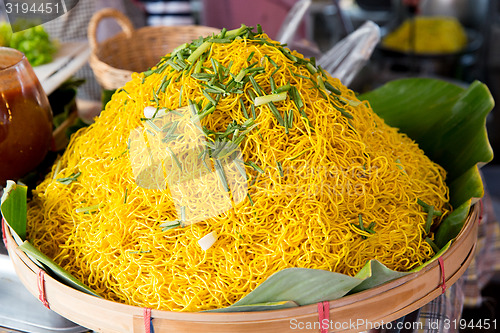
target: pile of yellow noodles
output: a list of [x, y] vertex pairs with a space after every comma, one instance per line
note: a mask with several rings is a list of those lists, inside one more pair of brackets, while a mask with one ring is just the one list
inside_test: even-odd
[[[256, 124], [239, 146], [247, 178], [248, 195], [231, 202], [233, 207], [212, 218], [162, 231], [162, 224], [180, 218], [169, 187], [151, 188], [138, 185], [131, 161], [130, 133], [137, 129], [144, 134], [146, 127], [143, 110], [147, 105], [174, 109], [194, 103], [206, 104], [202, 83], [190, 75], [195, 69], [179, 71], [168, 68], [162, 73], [134, 74], [132, 80], [115, 94], [95, 123], [73, 137], [67, 150], [44, 181], [36, 189], [28, 210], [29, 238], [35, 246], [105, 298], [129, 304], [176, 311], [195, 311], [225, 307], [238, 301], [274, 273], [285, 268], [298, 267], [321, 269], [354, 275], [371, 259], [376, 259], [395, 270], [406, 271], [419, 266], [433, 255], [434, 251], [424, 238], [434, 236], [423, 231], [428, 213], [416, 201], [420, 199], [446, 215], [449, 208], [444, 169], [428, 159], [412, 140], [387, 125], [337, 79], [329, 77], [324, 79], [340, 91], [340, 96], [317, 86], [319, 71], [313, 74], [302, 64], [297, 64], [282, 52], [282, 48], [240, 37], [229, 43], [213, 43], [203, 63], [202, 72], [213, 73], [212, 58], [235, 75], [255, 61], [266, 70], [253, 77], [267, 94], [271, 94], [270, 77], [272, 73], [277, 88], [289, 84], [296, 87], [304, 104], [305, 118], [290, 96], [275, 104], [280, 113], [294, 112], [293, 126], [286, 131], [266, 104], [255, 108]], [[241, 92], [221, 96], [215, 111], [202, 119], [199, 125], [216, 132], [223, 132], [234, 119], [240, 125], [246, 120], [242, 103], [250, 119], [254, 86], [248, 81]], [[221, 184], [211, 179], [201, 191], [201, 201], [220, 192]], [[198, 244], [198, 240], [213, 231], [219, 235], [217, 241], [205, 252]], [[174, 163], [166, 157], [158, 179], [165, 180], [175, 168], [166, 169], [165, 165]], [[360, 216], [366, 229], [371, 224], [371, 232], [360, 230]], [[170, 83], [163, 93], [160, 87], [171, 78]], [[62, 182], [65, 177], [73, 177], [74, 181]], [[443, 217], [434, 217], [435, 226]], [[227, 175], [237, 171], [226, 168]]]

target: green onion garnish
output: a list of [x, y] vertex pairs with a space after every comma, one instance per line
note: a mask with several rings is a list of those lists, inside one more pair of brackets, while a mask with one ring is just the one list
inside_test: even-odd
[[435, 252], [435, 253], [439, 252], [440, 249], [439, 248], [429, 237], [426, 237], [425, 240], [432, 248]]
[[174, 152], [172, 151], [170, 147], [166, 147], [166, 148], [169, 152], [172, 158], [176, 164], [180, 171], [181, 170], [182, 172], [182, 166]]
[[281, 177], [284, 177], [284, 174], [281, 162], [277, 161], [277, 166], [279, 173]]
[[273, 102], [277, 102], [285, 100], [287, 97], [287, 92], [285, 91], [283, 92], [269, 95], [259, 96], [255, 98], [254, 102], [255, 106], [258, 106], [266, 104]]
[[227, 181], [227, 179], [224, 172], [223, 167], [219, 159], [215, 159], [214, 165], [215, 167], [216, 172], [220, 179], [224, 190], [225, 192], [229, 192], [229, 187]]
[[245, 162], [245, 164], [249, 166], [250, 166], [255, 170], [261, 174], [264, 174], [264, 170], [261, 168], [256, 164], [252, 161]]
[[[428, 212], [431, 206], [420, 199], [417, 199], [417, 203], [423, 207], [425, 211], [427, 211]], [[433, 215], [438, 216], [442, 216], [442, 212], [433, 209]]]
[[100, 206], [99, 204], [95, 205], [86, 207], [82, 207], [78, 208], [75, 209], [76, 213], [90, 213], [90, 212], [98, 210]]
[[249, 193], [247, 193], [247, 198], [248, 196], [251, 205], [254, 206], [254, 203]]
[[56, 181], [62, 184], [67, 185], [71, 184], [73, 181], [77, 181], [78, 178], [81, 174], [81, 172], [76, 172], [78, 173], [73, 173], [72, 175], [68, 177], [60, 178], [56, 179]]
[[181, 226], [181, 220], [176, 220], [172, 221], [168, 221], [161, 224], [160, 223], [160, 227], [162, 227], [162, 231], [166, 231]]
[[191, 63], [193, 63], [205, 52], [209, 49], [212, 43], [210, 41], [206, 41], [198, 47], [188, 58], [187, 61]]
[[255, 53], [256, 52], [252, 51], [246, 60], [248, 62], [250, 62], [253, 57]]

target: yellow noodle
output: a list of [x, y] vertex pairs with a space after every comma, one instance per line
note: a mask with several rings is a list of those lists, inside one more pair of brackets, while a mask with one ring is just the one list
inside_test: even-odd
[[[116, 93], [93, 125], [78, 132], [52, 172], [35, 191], [28, 212], [29, 238], [38, 248], [105, 298], [123, 303], [175, 311], [196, 311], [225, 307], [238, 301], [275, 272], [290, 267], [316, 268], [354, 275], [371, 259], [376, 259], [394, 270], [407, 271], [420, 265], [434, 255], [431, 247], [424, 240], [427, 214], [416, 201], [421, 199], [446, 215], [449, 211], [448, 190], [444, 182], [445, 171], [427, 158], [412, 140], [387, 125], [337, 79], [328, 77], [327, 81], [341, 92], [340, 97], [326, 93], [327, 100], [310, 80], [296, 75], [314, 78], [304, 66], [295, 64], [277, 47], [242, 38], [229, 43], [213, 43], [209, 55], [203, 63], [206, 72], [212, 73], [211, 58], [229, 69], [234, 76], [255, 61], [266, 70], [253, 76], [267, 94], [271, 93], [270, 76], [276, 67], [265, 57], [269, 57], [280, 67], [273, 75], [277, 87], [290, 83], [297, 88], [303, 101], [306, 120], [290, 97], [275, 104], [280, 113], [293, 111], [294, 123], [287, 135], [266, 104], [256, 107], [256, 126], [239, 146], [242, 161], [252, 161], [263, 170], [262, 175], [250, 165], [244, 165], [248, 179], [238, 179], [238, 171], [234, 164], [224, 164], [224, 172], [231, 182], [231, 207], [199, 222], [163, 231], [160, 224], [179, 218], [174, 194], [181, 193], [182, 200], [194, 200], [192, 216], [205, 216], [203, 202], [211, 198], [212, 211], [216, 211], [222, 186], [213, 169], [207, 170], [180, 150], [174, 152], [189, 162], [182, 166], [199, 173], [194, 186], [169, 186], [165, 180], [183, 179], [189, 184], [188, 173], [177, 168], [173, 156], [162, 149], [161, 137], [154, 136], [154, 126], [141, 120], [145, 106], [157, 106], [173, 109], [188, 105], [189, 100], [205, 105], [209, 102], [202, 93], [204, 86], [187, 72], [168, 70], [150, 75], [134, 74], [132, 80]], [[246, 83], [241, 94], [229, 94], [221, 97], [214, 112], [203, 119], [200, 124], [213, 131], [224, 132], [232, 121], [241, 124], [246, 121], [240, 99], [251, 117], [253, 85]], [[195, 150], [197, 143], [196, 128], [188, 122], [179, 122], [186, 136], [177, 142]], [[204, 252], [196, 241], [214, 230], [219, 236], [215, 244]], [[138, 186], [133, 169], [148, 170], [141, 175], [143, 184], [155, 184], [156, 189]], [[147, 145], [146, 149], [135, 141], [129, 147], [129, 134], [134, 131]], [[65, 186], [56, 180], [81, 172], [77, 180]], [[373, 222], [373, 234], [359, 229], [360, 214], [366, 228]], [[89, 213], [78, 213], [76, 209], [95, 205], [99, 208]], [[351, 120], [334, 108], [332, 103], [353, 115]], [[159, 90], [164, 79], [172, 79], [164, 93]], [[156, 125], [163, 126], [167, 121], [162, 118]], [[434, 218], [434, 224], [441, 222], [442, 216]]]

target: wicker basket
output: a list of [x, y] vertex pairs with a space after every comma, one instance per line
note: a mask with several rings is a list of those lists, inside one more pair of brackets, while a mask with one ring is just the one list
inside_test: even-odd
[[[318, 304], [310, 305], [281, 310], [254, 312], [230, 313], [195, 313], [173, 312], [155, 310], [149, 311], [139, 307], [122, 304], [95, 297], [76, 290], [61, 283], [50, 276], [45, 275], [43, 284], [39, 284], [41, 269], [23, 252], [19, 250], [7, 226], [6, 231], [8, 251], [20, 280], [33, 295], [40, 298], [40, 291], [44, 290], [44, 294], [50, 308], [65, 317], [83, 326], [99, 332], [128, 332], [133, 333], [148, 332], [151, 322], [156, 333], [204, 332], [209, 333], [239, 333], [260, 332], [264, 333], [287, 332], [296, 332], [299, 326], [301, 332], [318, 332]], [[329, 302], [329, 315], [334, 331], [353, 332], [366, 330], [371, 325], [379, 325], [399, 318], [421, 307], [443, 293], [443, 280], [446, 287], [452, 286], [465, 271], [474, 255], [477, 238], [480, 205], [476, 204], [472, 208], [463, 228], [449, 249], [437, 260], [429, 264], [419, 271], [402, 277], [371, 289], [334, 300]], [[354, 329], [351, 323], [362, 325]]]
[[[142, 72], [158, 63], [160, 58], [185, 42], [189, 42], [202, 36], [206, 36], [220, 31], [219, 29], [202, 26], [177, 26], [145, 27], [135, 30], [129, 19], [118, 10], [107, 8], [96, 13], [90, 21], [88, 29], [88, 37], [91, 48], [89, 63], [99, 84], [105, 89], [113, 90], [121, 87], [130, 80], [132, 72]], [[97, 29], [101, 21], [107, 18], [114, 19], [124, 31], [100, 43], [97, 40]]]

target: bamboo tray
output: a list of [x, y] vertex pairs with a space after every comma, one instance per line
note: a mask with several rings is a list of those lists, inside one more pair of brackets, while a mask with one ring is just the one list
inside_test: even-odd
[[[217, 333], [230, 333], [262, 332], [266, 333], [285, 332], [296, 332], [299, 326], [301, 332], [318, 332], [320, 327], [317, 304], [272, 311], [229, 313], [187, 313], [152, 310], [149, 317], [148, 309], [118, 303], [95, 297], [76, 290], [61, 283], [47, 274], [44, 278], [45, 297], [51, 309], [63, 316], [85, 327], [100, 332], [129, 332], [134, 333], [149, 332], [150, 324], [154, 325], [154, 333], [198, 332]], [[363, 331], [401, 317], [423, 306], [443, 293], [443, 280], [446, 287], [452, 286], [465, 271], [474, 255], [476, 243], [480, 211], [479, 203], [472, 206], [463, 228], [449, 249], [441, 256], [441, 260], [436, 260], [415, 273], [410, 274], [371, 289], [334, 300], [329, 302], [330, 328], [338, 332], [354, 332]], [[8, 227], [5, 228], [7, 248], [17, 274], [24, 285], [35, 297], [39, 297], [38, 275], [41, 269], [23, 252], [18, 249]]]

